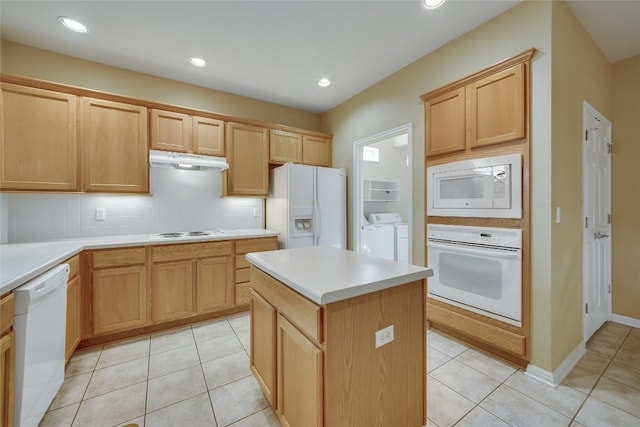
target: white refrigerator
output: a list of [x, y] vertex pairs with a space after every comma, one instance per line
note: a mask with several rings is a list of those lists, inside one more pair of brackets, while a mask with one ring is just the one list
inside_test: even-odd
[[346, 170], [288, 163], [271, 170], [269, 196], [266, 201], [266, 225], [268, 229], [280, 232], [278, 239], [280, 249], [316, 246], [329, 246], [346, 249]]

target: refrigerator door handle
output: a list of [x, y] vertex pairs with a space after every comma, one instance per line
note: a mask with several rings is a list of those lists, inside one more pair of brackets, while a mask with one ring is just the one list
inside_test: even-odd
[[319, 204], [318, 197], [319, 199], [318, 183], [318, 179], [317, 168], [314, 167], [313, 172], [313, 193], [314, 212], [313, 216], [314, 232], [314, 236], [313, 238], [314, 242], [314, 246], [318, 246], [321, 229], [320, 214]]

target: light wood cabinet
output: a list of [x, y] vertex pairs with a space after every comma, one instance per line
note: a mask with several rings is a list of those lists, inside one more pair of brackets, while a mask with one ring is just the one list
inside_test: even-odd
[[271, 237], [246, 239], [236, 240], [234, 245], [235, 249], [235, 305], [243, 305], [249, 303], [250, 273], [250, 266], [245, 257], [247, 253], [274, 250], [278, 250], [278, 245], [277, 236]]
[[521, 63], [510, 68], [474, 82], [467, 87], [468, 104], [469, 144], [472, 149], [525, 138], [525, 116], [526, 112], [525, 103], [525, 64]]
[[526, 77], [528, 62], [535, 51], [531, 50], [452, 84], [421, 96], [425, 106], [425, 153], [427, 158], [435, 156], [465, 152], [469, 153], [476, 149], [507, 142], [522, 140], [526, 138], [527, 109], [527, 81]]
[[224, 156], [224, 122], [216, 119], [196, 116], [164, 110], [152, 109], [150, 115], [150, 131], [151, 149], [179, 152], [191, 153], [214, 156]]
[[331, 167], [332, 163], [332, 147], [331, 140], [327, 138], [323, 138], [307, 135], [303, 135], [302, 144], [302, 164]]
[[250, 367], [258, 382], [262, 388], [266, 398], [273, 408], [277, 408], [276, 381], [276, 348], [277, 326], [277, 311], [265, 299], [255, 292], [250, 290], [250, 313], [251, 331], [255, 331], [250, 334]]
[[13, 426], [14, 394], [15, 368], [15, 334], [13, 330], [14, 314], [14, 298], [13, 294], [6, 294], [0, 300], [0, 426], [5, 427]]
[[190, 316], [193, 312], [193, 267], [191, 261], [177, 261], [173, 262], [162, 263], [153, 265], [151, 271], [152, 318], [153, 322], [165, 321]]
[[277, 345], [277, 370], [278, 374], [277, 391], [277, 412], [283, 426], [323, 426], [323, 377], [322, 350], [306, 337], [281, 314], [278, 314]]
[[229, 122], [227, 126], [226, 151], [229, 165], [229, 169], [223, 172], [223, 196], [247, 196], [266, 197], [268, 193], [268, 166], [269, 158], [268, 129], [239, 123]]
[[82, 152], [82, 187], [85, 192], [148, 193], [147, 108], [138, 106], [85, 97], [82, 99], [81, 122]]
[[79, 267], [79, 254], [64, 262], [69, 265], [69, 278], [67, 286], [66, 326], [65, 353], [65, 364], [70, 358], [77, 347], [81, 339], [81, 281]]
[[302, 163], [302, 134], [276, 129], [271, 129], [270, 133], [269, 148], [270, 154], [269, 159], [270, 163], [281, 164], [289, 162], [298, 163]]
[[196, 314], [211, 312], [233, 307], [234, 303], [234, 284], [232, 278], [232, 243], [227, 241], [154, 246], [151, 249], [151, 272], [152, 305], [153, 321], [157, 322], [189, 317]]
[[110, 332], [121, 331], [147, 325], [150, 323], [147, 312], [148, 308], [147, 273], [145, 250], [142, 246], [137, 248], [114, 249], [95, 251], [92, 255], [92, 288], [93, 334], [97, 335]]
[[460, 88], [450, 92], [429, 100], [425, 101], [425, 121], [426, 131], [425, 135], [426, 153], [427, 156], [432, 156], [461, 151], [465, 151], [465, 88]]
[[39, 190], [78, 191], [78, 156], [76, 114], [77, 103], [75, 95], [22, 86], [2, 82], [2, 138], [0, 138], [0, 190]]

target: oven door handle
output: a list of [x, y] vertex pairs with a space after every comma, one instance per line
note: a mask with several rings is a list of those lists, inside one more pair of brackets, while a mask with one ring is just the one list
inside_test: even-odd
[[474, 248], [462, 245], [446, 244], [428, 241], [427, 246], [428, 248], [432, 248], [444, 250], [452, 252], [480, 255], [490, 257], [507, 258], [512, 258], [521, 259], [521, 250], [517, 249], [507, 249], [503, 250], [487, 248], [482, 249]]

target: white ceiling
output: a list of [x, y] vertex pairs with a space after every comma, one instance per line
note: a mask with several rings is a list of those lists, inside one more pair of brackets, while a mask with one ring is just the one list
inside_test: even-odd
[[[449, 0], [439, 9], [430, 12], [422, 9], [418, 1], [302, 1], [54, 1], [15, 1], [1, 0], [0, 5], [1, 38], [11, 41], [115, 66], [315, 112], [323, 112], [339, 104], [412, 62], [514, 6], [520, 0]], [[569, 5], [611, 62], [640, 54], [640, 0], [625, 1], [570, 1]], [[79, 20], [90, 28], [87, 34], [72, 33], [58, 24], [56, 18], [63, 15]], [[191, 55], [207, 59], [208, 66], [201, 70], [186, 62]], [[319, 88], [317, 80], [327, 76], [333, 81], [329, 88]]]

